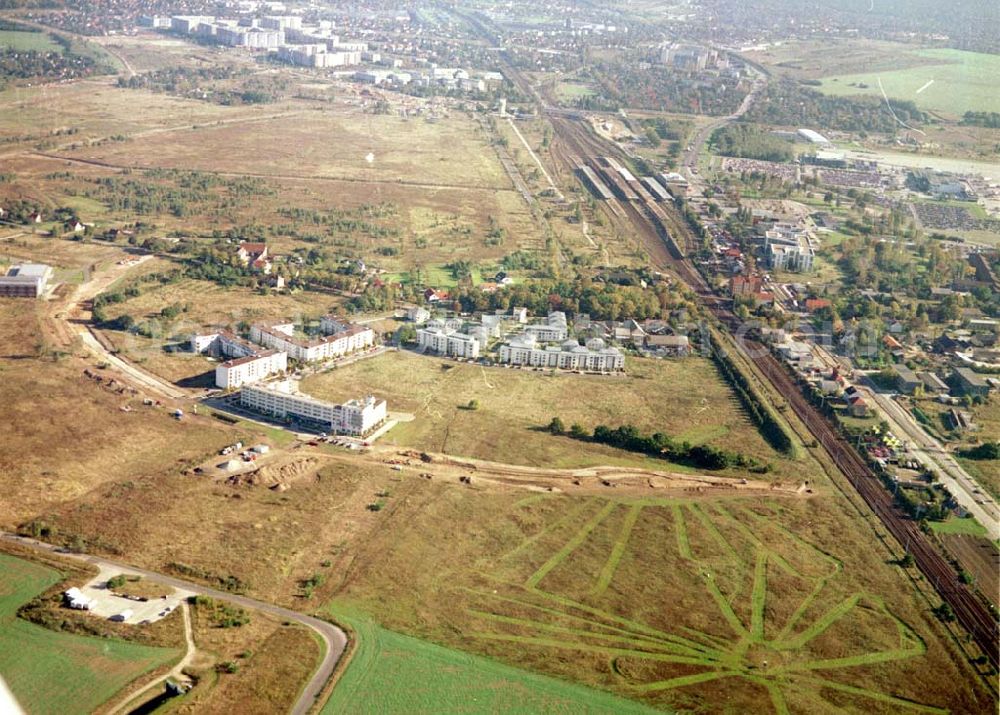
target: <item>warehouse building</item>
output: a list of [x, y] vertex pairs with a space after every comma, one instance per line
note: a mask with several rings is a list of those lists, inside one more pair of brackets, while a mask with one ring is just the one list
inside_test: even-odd
[[298, 392], [292, 380], [245, 386], [240, 393], [241, 406], [285, 420], [289, 418], [318, 425], [328, 432], [361, 436], [367, 435], [383, 423], [387, 416], [387, 403], [372, 396], [361, 399], [355, 399], [339, 405], [322, 401]]

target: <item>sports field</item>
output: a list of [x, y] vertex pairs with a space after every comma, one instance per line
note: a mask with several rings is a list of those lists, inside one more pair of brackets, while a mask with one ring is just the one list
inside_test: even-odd
[[90, 712], [140, 675], [171, 660], [179, 654], [176, 650], [135, 645], [121, 641], [58, 633], [18, 619], [15, 614], [21, 605], [60, 579], [60, 574], [54, 570], [0, 553], [0, 672], [24, 709], [34, 715], [61, 715], [72, 712]]
[[643, 715], [658, 712], [648, 707], [604, 692], [511, 667], [489, 659], [440, 646], [384, 629], [363, 616], [346, 617], [342, 609], [332, 608], [335, 617], [350, 624], [359, 637], [358, 644], [349, 667], [339, 681], [321, 712], [325, 715], [405, 715], [446, 712], [475, 714], [504, 713], [572, 713], [576, 715], [594, 715], [613, 713]]
[[822, 80], [822, 92], [838, 95], [865, 94], [880, 95], [879, 80], [890, 98], [913, 101], [919, 108], [958, 117], [967, 111], [987, 111], [1000, 112], [1000, 95], [995, 90], [996, 77], [1000, 75], [1000, 56], [948, 49], [928, 49], [915, 52], [918, 57], [938, 61], [934, 64], [875, 73], [864, 73], [827, 77]]

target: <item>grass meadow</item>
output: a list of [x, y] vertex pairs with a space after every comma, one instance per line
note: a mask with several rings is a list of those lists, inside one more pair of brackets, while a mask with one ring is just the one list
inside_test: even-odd
[[[880, 95], [879, 79], [890, 99], [911, 100], [921, 109], [959, 116], [967, 111], [985, 111], [1000, 112], [1000, 97], [995, 90], [995, 79], [1000, 73], [1000, 56], [948, 49], [926, 49], [914, 52], [919, 58], [932, 60], [935, 64], [881, 72], [866, 72], [823, 78], [822, 91], [829, 94], [841, 95], [864, 94]], [[851, 86], [864, 83], [865, 87]]]
[[137, 677], [179, 655], [176, 650], [135, 645], [121, 641], [58, 633], [18, 619], [16, 615], [18, 607], [59, 580], [58, 571], [0, 553], [0, 672], [24, 709], [34, 715], [61, 715], [65, 713], [92, 711]]

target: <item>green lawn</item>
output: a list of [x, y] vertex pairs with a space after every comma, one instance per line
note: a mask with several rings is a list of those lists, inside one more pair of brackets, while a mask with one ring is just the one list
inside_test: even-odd
[[62, 578], [55, 570], [0, 553], [0, 672], [23, 708], [33, 715], [63, 715], [67, 713], [92, 711], [140, 675], [173, 659], [179, 654], [176, 650], [135, 645], [122, 641], [59, 633], [16, 618], [18, 607]]
[[49, 35], [43, 32], [30, 32], [22, 31], [0, 30], [0, 48], [21, 51], [62, 52], [62, 47], [53, 41]]
[[932, 521], [928, 522], [931, 528], [934, 532], [939, 534], [960, 535], [967, 535], [983, 537], [987, 536], [986, 529], [973, 518], [951, 518], [943, 522]]
[[522, 713], [562, 713], [577, 715], [616, 713], [640, 715], [663, 712], [604, 692], [511, 667], [486, 658], [443, 647], [384, 629], [361, 615], [336, 606], [329, 609], [339, 619], [348, 623], [359, 636], [358, 647], [349, 666], [322, 710], [323, 715], [351, 714], [416, 715], [423, 713], [509, 714]]
[[821, 91], [835, 95], [869, 94], [880, 96], [878, 82], [880, 78], [887, 95], [892, 99], [911, 100], [921, 109], [940, 112], [958, 117], [967, 111], [1000, 111], [1000, 94], [995, 91], [996, 76], [1000, 76], [1000, 56], [948, 49], [928, 49], [915, 52], [920, 57], [940, 60], [940, 64], [929, 65], [881, 73], [865, 73], [823, 78]]

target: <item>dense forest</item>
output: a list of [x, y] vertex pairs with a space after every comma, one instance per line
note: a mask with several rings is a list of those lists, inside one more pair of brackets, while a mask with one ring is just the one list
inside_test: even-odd
[[774, 135], [760, 127], [748, 124], [735, 124], [722, 127], [712, 134], [710, 142], [712, 148], [718, 155], [779, 162], [791, 161], [794, 157], [793, 147], [789, 142]]
[[[854, 98], [830, 96], [804, 86], [792, 80], [785, 79], [777, 82], [771, 82], [761, 96], [744, 117], [748, 121], [780, 126], [806, 126], [838, 131], [892, 133], [899, 129], [899, 125], [881, 99], [874, 97], [858, 97]], [[927, 116], [911, 102], [890, 99], [892, 109], [899, 120], [910, 125], [926, 122]]]

